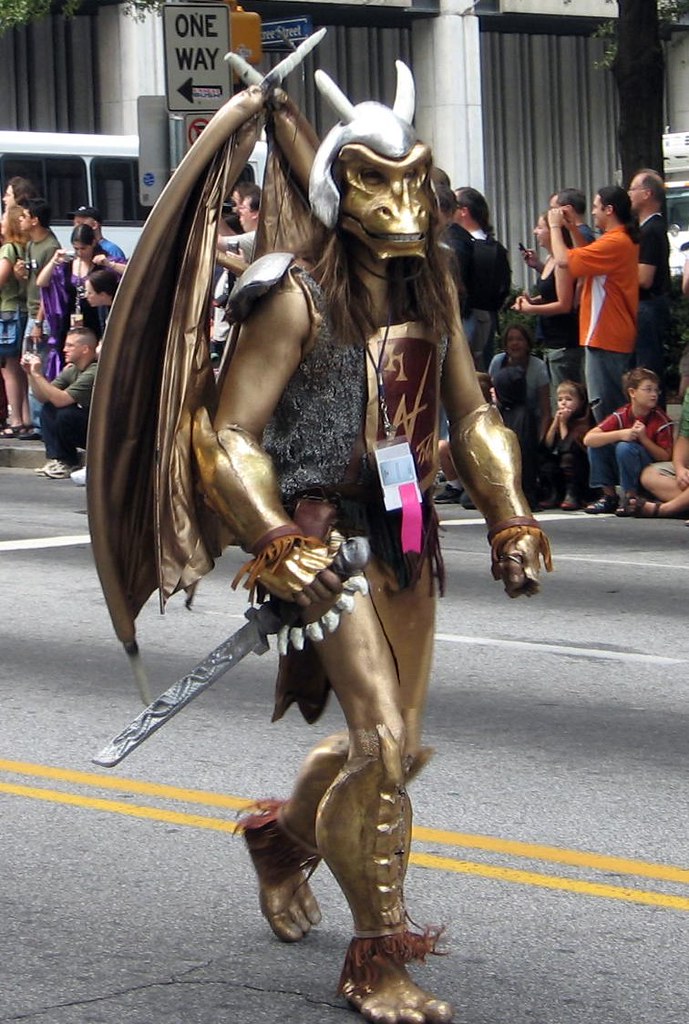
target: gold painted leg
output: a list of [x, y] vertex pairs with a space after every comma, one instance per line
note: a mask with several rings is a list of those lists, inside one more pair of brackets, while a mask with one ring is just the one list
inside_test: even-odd
[[259, 804], [256, 812], [245, 817], [240, 823], [258, 879], [260, 908], [275, 935], [283, 942], [298, 942], [321, 920], [320, 910], [307, 880], [319, 861], [319, 856], [294, 840], [279, 823], [278, 816], [281, 805], [280, 801], [266, 801]]

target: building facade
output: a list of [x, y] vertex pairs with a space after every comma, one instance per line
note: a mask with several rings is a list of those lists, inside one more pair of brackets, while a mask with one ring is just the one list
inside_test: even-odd
[[[599, 68], [605, 45], [591, 34], [596, 25], [617, 11], [611, 0], [577, 0], [575, 17], [564, 0], [385, 0], [374, 6], [362, 0], [344, 2], [295, 0], [245, 1], [244, 6], [272, 19], [307, 14], [315, 27], [326, 26], [329, 34], [305, 64], [304, 73], [292, 75], [287, 88], [321, 133], [331, 126], [332, 114], [321, 104], [313, 85], [313, 68], [324, 67], [354, 102], [371, 97], [391, 102], [395, 86], [394, 60], [399, 57], [412, 65], [417, 85], [417, 127], [422, 138], [431, 142], [437, 163], [447, 171], [454, 185], [472, 185], [488, 195], [498, 236], [508, 245], [518, 277], [523, 273], [516, 245], [530, 243], [534, 222], [554, 189], [576, 184], [591, 198], [598, 186], [616, 180], [616, 97], [611, 74]], [[137, 132], [137, 96], [164, 94], [164, 53], [161, 16], [151, 15], [140, 22], [124, 15], [118, 4], [102, 4], [70, 21], [55, 17], [0, 38], [0, 82], [5, 100], [0, 116], [0, 128], [124, 133]], [[667, 117], [671, 131], [689, 130], [689, 42], [684, 32], [675, 34], [667, 45], [668, 68]], [[267, 69], [281, 55], [265, 55], [262, 67]]]

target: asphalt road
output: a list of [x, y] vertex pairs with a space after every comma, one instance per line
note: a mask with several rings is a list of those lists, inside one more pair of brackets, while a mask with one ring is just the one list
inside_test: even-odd
[[[445, 954], [415, 972], [423, 985], [453, 1002], [462, 1024], [687, 1024], [688, 1010], [689, 842], [687, 835], [688, 662], [686, 618], [689, 530], [680, 522], [636, 521], [576, 514], [546, 515], [557, 567], [534, 600], [509, 601], [490, 577], [484, 529], [473, 512], [443, 511], [448, 589], [439, 611], [434, 677], [425, 736], [437, 755], [413, 786], [416, 831], [407, 889], [409, 911], [416, 921], [446, 923]], [[323, 910], [323, 924], [298, 947], [278, 944], [259, 916], [249, 858], [233, 833], [237, 810], [257, 796], [285, 796], [301, 757], [312, 741], [342, 725], [335, 705], [317, 726], [308, 728], [294, 712], [269, 725], [275, 655], [248, 659], [112, 771], [97, 768], [89, 759], [141, 709], [124, 657], [110, 627], [88, 546], [84, 491], [65, 481], [43, 481], [27, 470], [0, 469], [0, 649], [2, 653], [0, 1024], [224, 1024], [230, 1022], [324, 1024], [357, 1019], [334, 993], [349, 932], [348, 912], [327, 871], [320, 869], [313, 883]], [[175, 597], [162, 619], [153, 600], [141, 615], [139, 635], [154, 694], [179, 677], [242, 622], [243, 599], [228, 586], [240, 556], [230, 552], [202, 584], [191, 612]]]

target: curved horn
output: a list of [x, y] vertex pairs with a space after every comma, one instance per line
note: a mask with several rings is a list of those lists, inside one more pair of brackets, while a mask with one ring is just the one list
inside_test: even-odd
[[409, 124], [413, 122], [415, 110], [415, 87], [413, 77], [410, 68], [403, 62], [396, 59], [395, 63], [397, 72], [397, 86], [395, 99], [392, 111], [401, 119]]
[[243, 58], [238, 54], [233, 52], [229, 52], [225, 55], [224, 60], [229, 63], [234, 73], [246, 86], [255, 85], [260, 85], [264, 77]]
[[323, 96], [330, 104], [338, 115], [341, 121], [346, 124], [352, 121], [355, 115], [354, 107], [342, 91], [330, 77], [320, 69], [315, 71], [314, 76], [317, 87]]
[[327, 30], [324, 26], [299, 44], [295, 51], [287, 56], [268, 73], [263, 81], [264, 88], [271, 88], [282, 81], [297, 67], [303, 62], [306, 57], [320, 42], [326, 34]]

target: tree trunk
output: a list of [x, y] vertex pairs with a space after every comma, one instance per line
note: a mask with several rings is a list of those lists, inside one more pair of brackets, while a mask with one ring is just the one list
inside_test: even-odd
[[660, 40], [657, 0], [618, 0], [617, 50], [612, 69], [618, 92], [620, 113], [618, 139], [623, 181], [623, 185], [628, 185], [635, 172], [642, 168], [653, 168], [663, 174], [662, 138], [663, 130], [664, 56]]

